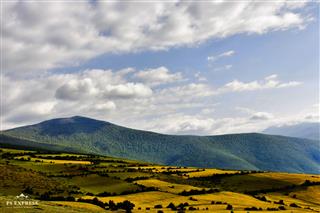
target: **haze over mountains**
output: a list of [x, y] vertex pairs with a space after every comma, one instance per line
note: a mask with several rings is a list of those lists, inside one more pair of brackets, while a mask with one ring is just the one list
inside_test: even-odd
[[169, 165], [207, 167], [230, 169], [251, 170], [264, 170], [309, 173], [319, 173], [320, 169], [320, 158], [319, 141], [306, 139], [253, 133], [210, 136], [192, 136], [168, 135], [145, 131], [136, 130], [119, 126], [106, 122], [78, 116], [75, 117], [54, 119], [42, 122], [38, 124], [3, 131], [0, 140], [0, 145], [5, 146], [22, 146], [53, 150], [66, 150], [79, 152], [100, 154], [133, 159]]
[[314, 140], [319, 140], [320, 136], [320, 123], [312, 122], [304, 122], [306, 123], [302, 123], [291, 125], [286, 125], [277, 127], [277, 126], [266, 128], [263, 132], [267, 134], [280, 135], [295, 137], [306, 138]]

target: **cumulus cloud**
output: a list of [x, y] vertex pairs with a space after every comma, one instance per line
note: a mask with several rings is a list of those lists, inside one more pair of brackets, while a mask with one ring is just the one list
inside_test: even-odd
[[[246, 128], [254, 130], [259, 126], [253, 125], [258, 122], [274, 120], [273, 114], [264, 112], [252, 112], [246, 114], [246, 118], [223, 118], [214, 118], [215, 108], [215, 97], [228, 93], [268, 89], [281, 89], [288, 85], [293, 86], [292, 82], [281, 82], [276, 75], [269, 76], [262, 80], [247, 83], [241, 82], [240, 85], [246, 89], [230, 86], [230, 82], [217, 88], [203, 82], [199, 83], [194, 83], [187, 81], [162, 87], [152, 87], [148, 84], [160, 81], [156, 78], [144, 83], [132, 75], [139, 73], [154, 70], [165, 70], [168, 76], [174, 75], [164, 67], [137, 71], [132, 68], [117, 70], [90, 69], [72, 73], [52, 73], [26, 78], [15, 78], [11, 76], [1, 75], [3, 98], [1, 102], [2, 113], [1, 119], [2, 129], [36, 122], [55, 117], [65, 117], [75, 115], [80, 115], [98, 118], [133, 127], [139, 122], [139, 128], [169, 133], [192, 134], [190, 133], [207, 134], [220, 133], [224, 130], [231, 131], [242, 131]], [[235, 125], [228, 126], [228, 121]], [[182, 74], [179, 78], [183, 78]]]
[[[2, 8], [3, 16], [1, 20], [3, 43], [1, 49], [4, 54], [3, 59], [3, 70], [7, 73], [17, 72], [22, 73], [38, 70], [46, 70], [58, 67], [71, 66], [105, 53], [118, 53], [151, 50], [158, 51], [180, 46], [197, 45], [210, 39], [226, 37], [241, 33], [252, 34], [262, 34], [271, 31], [288, 29], [294, 27], [302, 28], [307, 20], [296, 8], [303, 8], [305, 4], [297, 4], [285, 1], [279, 1], [270, 3], [242, 1], [238, 2], [195, 2], [185, 1], [163, 2], [126, 2], [116, 1], [112, 2], [98, 1], [65, 2], [59, 1], [32, 2], [28, 1], [5, 1]], [[232, 55], [233, 51], [222, 53], [220, 57]]]
[[103, 114], [108, 113], [117, 109], [117, 101], [122, 100], [130, 100], [146, 98], [152, 96], [153, 92], [149, 86], [138, 82], [132, 82], [128, 81], [127, 74], [132, 72], [131, 68], [116, 71], [108, 70], [100, 70], [96, 69], [86, 70], [74, 73], [61, 73], [41, 75], [36, 77], [24, 78], [16, 78], [9, 76], [1, 75], [2, 80], [3, 98], [1, 102], [3, 117], [3, 123], [19, 124], [19, 122], [33, 122], [34, 120], [45, 119], [51, 116], [55, 117], [71, 113], [85, 114], [91, 112], [94, 114]]
[[168, 69], [165, 67], [158, 67], [160, 68], [153, 69], [149, 69], [140, 71], [134, 74], [134, 77], [144, 82], [153, 86], [177, 81], [182, 80], [182, 74], [178, 72], [179, 73], [170, 73]]

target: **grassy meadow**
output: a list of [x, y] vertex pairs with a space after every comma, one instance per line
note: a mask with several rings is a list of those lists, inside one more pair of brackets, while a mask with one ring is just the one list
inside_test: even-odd
[[[224, 170], [209, 168], [181, 167], [159, 165], [143, 162], [102, 156], [65, 153], [54, 153], [9, 149], [0, 149], [0, 212], [111, 212], [187, 212], [191, 211], [200, 212], [263, 212], [320, 212], [320, 175], [284, 173], [261, 171], [246, 171]], [[16, 196], [22, 193], [26, 195], [31, 199], [39, 201], [37, 205], [25, 207], [13, 207], [6, 204], [7, 200], [17, 200]]]

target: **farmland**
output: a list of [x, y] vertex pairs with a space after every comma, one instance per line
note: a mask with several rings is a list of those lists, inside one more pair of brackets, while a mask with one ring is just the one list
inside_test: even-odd
[[[182, 212], [186, 211], [207, 212], [249, 212], [253, 211], [266, 212], [276, 211], [281, 212], [320, 212], [320, 176], [312, 174], [301, 174], [270, 172], [262, 171], [209, 169], [205, 168], [168, 166], [118, 158], [95, 155], [87, 155], [71, 153], [58, 153], [41, 151], [32, 151], [12, 149], [1, 149], [0, 154], [0, 207], [3, 212], [40, 212], [44, 209], [48, 212], [107, 212], [111, 210], [117, 212]], [[38, 205], [26, 208], [13, 208], [5, 203], [9, 200], [17, 200], [16, 196], [22, 193], [27, 195], [29, 199], [38, 200]]]

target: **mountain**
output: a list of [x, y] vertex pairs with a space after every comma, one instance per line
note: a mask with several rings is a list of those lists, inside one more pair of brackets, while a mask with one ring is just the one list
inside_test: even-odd
[[304, 122], [306, 123], [302, 123], [291, 125], [278, 126], [270, 127], [264, 130], [263, 133], [277, 135], [281, 135], [294, 137], [305, 138], [315, 140], [319, 140], [320, 138], [320, 123], [312, 122]]
[[204, 167], [210, 167], [228, 169], [257, 170], [283, 171], [288, 172], [315, 173], [319, 173], [320, 169], [320, 153], [318, 141], [305, 139], [254, 133], [211, 136], [192, 136], [168, 135], [145, 131], [136, 130], [119, 126], [106, 122], [78, 116], [75, 117], [54, 119], [42, 122], [38, 124], [3, 131], [0, 140], [0, 145], [4, 146], [14, 139], [16, 140], [16, 144], [20, 142], [25, 145], [24, 141], [28, 141], [33, 147], [38, 142], [43, 148], [44, 144], [60, 149], [62, 147], [78, 152], [91, 153], [121, 157], [169, 165]]

